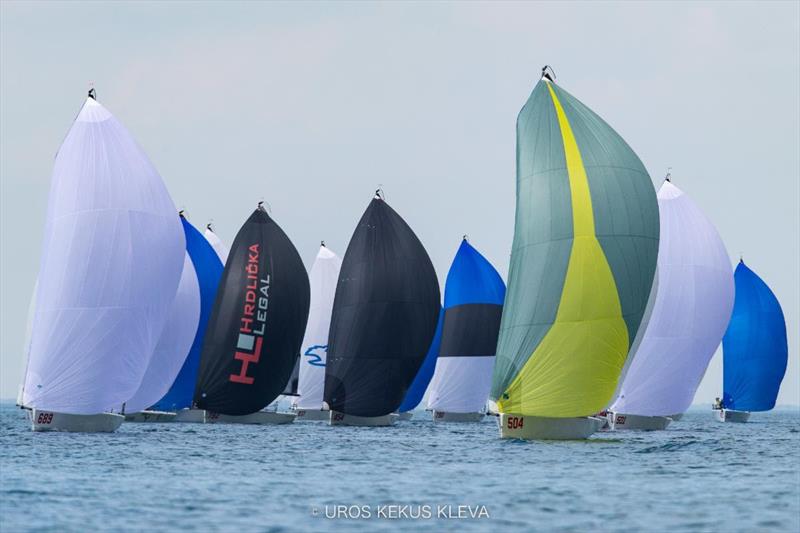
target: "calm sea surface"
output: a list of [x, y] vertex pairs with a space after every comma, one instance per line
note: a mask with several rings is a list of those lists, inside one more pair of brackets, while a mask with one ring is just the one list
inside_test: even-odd
[[[693, 411], [661, 433], [602, 433], [585, 442], [550, 443], [499, 440], [494, 417], [473, 425], [434, 425], [424, 411], [392, 428], [347, 428], [307, 422], [273, 427], [179, 424], [124, 424], [115, 435], [31, 433], [23, 413], [9, 404], [0, 405], [0, 529], [3, 533], [21, 531], [253, 531], [387, 531], [391, 530], [516, 531], [800, 531], [800, 413], [795, 409], [755, 415], [744, 425], [714, 423], [709, 411]], [[338, 505], [349, 506], [344, 517], [328, 518]], [[468, 517], [483, 510], [490, 516]]]

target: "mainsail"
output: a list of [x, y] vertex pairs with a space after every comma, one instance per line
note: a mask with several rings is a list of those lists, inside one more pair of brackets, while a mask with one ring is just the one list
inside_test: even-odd
[[545, 77], [537, 84], [517, 119], [517, 207], [508, 286], [502, 317], [491, 394], [501, 412], [546, 417], [580, 417], [596, 413], [609, 403], [644, 313], [655, 271], [659, 232], [658, 209], [653, 185], [642, 163], [622, 138], [590, 109]]
[[785, 320], [780, 304], [772, 291], [761, 278], [740, 261], [734, 273], [735, 287], [735, 298], [731, 319], [723, 339], [723, 395], [722, 404], [725, 409], [744, 411], [766, 411], [773, 408], [787, 367], [788, 350]]
[[505, 292], [505, 284], [495, 268], [464, 238], [453, 260], [446, 280], [444, 304], [444, 325], [441, 344], [435, 366], [435, 373], [429, 387], [428, 408], [438, 411], [457, 413], [468, 413], [483, 412], [490, 391], [495, 354]]
[[195, 401], [199, 408], [226, 415], [244, 415], [260, 411], [281, 393], [289, 378], [299, 351], [309, 312], [309, 280], [297, 250], [283, 231], [260, 205], [239, 230], [230, 250], [207, 329], [201, 359]]
[[730, 316], [734, 298], [733, 276], [727, 251], [716, 229], [692, 200], [670, 181], [665, 181], [658, 192], [660, 219], [660, 241], [655, 301], [643, 338], [634, 356], [620, 389], [619, 396], [610, 409], [614, 412], [646, 416], [666, 416], [683, 412], [690, 406], [705, 371], [721, 340]]
[[434, 268], [422, 244], [404, 220], [382, 199], [374, 198], [360, 220], [348, 246], [342, 265], [333, 308], [328, 346], [324, 398], [330, 409], [354, 416], [375, 417], [386, 415], [398, 409], [427, 352], [434, 334], [440, 306], [440, 292]]
[[183, 217], [181, 217], [186, 243], [186, 249], [196, 276], [199, 292], [199, 315], [192, 342], [188, 352], [184, 352], [182, 363], [179, 372], [166, 393], [151, 408], [163, 411], [174, 411], [191, 407], [195, 389], [200, 361], [200, 357], [208, 321], [210, 317], [223, 269], [223, 265], [216, 252], [202, 234]]
[[133, 413], [147, 409], [160, 399], [169, 389], [179, 372], [190, 350], [198, 328], [201, 299], [197, 276], [188, 252], [185, 255], [183, 272], [165, 325], [146, 371], [137, 391], [126, 403], [126, 412]]
[[126, 129], [91, 95], [82, 107], [56, 156], [46, 219], [28, 367], [23, 400], [25, 406], [72, 414], [93, 414], [118, 410], [138, 389], [162, 331], [176, 293], [184, 263], [184, 240], [174, 205], [160, 176]]
[[341, 258], [323, 244], [320, 248], [310, 272], [311, 300], [308, 324], [301, 347], [298, 389], [299, 398], [296, 403], [297, 409], [322, 409], [328, 337], [335, 293], [342, 262]]

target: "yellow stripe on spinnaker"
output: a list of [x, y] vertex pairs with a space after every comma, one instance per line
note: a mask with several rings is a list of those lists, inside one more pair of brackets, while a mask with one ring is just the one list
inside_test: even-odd
[[621, 306], [613, 274], [595, 233], [594, 217], [588, 180], [579, 149], [567, 117], [552, 86], [547, 84], [555, 109], [562, 136], [571, 195], [574, 237], [562, 293], [555, 321], [498, 403], [501, 412], [550, 417], [574, 417], [595, 414], [606, 406], [614, 391], [629, 350], [629, 334], [622, 316]]

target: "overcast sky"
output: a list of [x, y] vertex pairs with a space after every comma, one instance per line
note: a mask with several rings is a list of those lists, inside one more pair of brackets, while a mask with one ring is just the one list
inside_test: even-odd
[[[0, 397], [13, 398], [22, 375], [25, 318], [37, 271], [53, 157], [85, 97], [88, 83], [93, 81], [100, 101], [126, 125], [161, 173], [176, 203], [199, 228], [211, 219], [227, 243], [263, 197], [309, 267], [321, 239], [341, 255], [376, 186], [383, 186], [388, 201], [414, 229], [429, 252], [442, 282], [463, 233], [506, 277], [513, 230], [515, 198], [515, 119], [546, 62], [554, 66], [559, 84], [604, 117], [637, 151], [657, 185], [671, 166], [675, 184], [691, 196], [717, 225], [734, 264], [740, 256], [770, 285], [783, 305], [789, 336], [789, 367], [778, 403], [800, 404], [799, 338], [800, 174], [800, 13], [797, 2], [633, 3], [292, 3], [26, 3], [0, 2], [0, 100], [1, 264]], [[694, 402], [708, 405], [721, 391], [721, 352], [717, 352]]]

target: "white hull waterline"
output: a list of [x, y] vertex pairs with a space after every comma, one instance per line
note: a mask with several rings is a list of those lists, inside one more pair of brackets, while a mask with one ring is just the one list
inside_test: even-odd
[[392, 426], [400, 416], [393, 413], [376, 417], [363, 417], [346, 414], [334, 411], [330, 411], [330, 426], [352, 426], [375, 427], [381, 427]]
[[672, 420], [668, 417], [660, 416], [646, 416], [609, 412], [608, 417], [610, 427], [609, 429], [614, 431], [623, 430], [637, 430], [650, 431], [665, 430]]
[[408, 412], [398, 413], [398, 420], [403, 421], [407, 421], [412, 419], [414, 415], [413, 416], [413, 412], [409, 411]]
[[507, 438], [531, 440], [581, 440], [586, 439], [601, 428], [605, 424], [602, 419], [595, 417], [567, 418], [553, 418], [501, 413], [499, 419], [501, 438]]
[[261, 411], [245, 415], [237, 416], [214, 413], [206, 411], [204, 423], [237, 424], [278, 425], [292, 423], [295, 419], [296, 415], [293, 413], [280, 413], [272, 411]]
[[466, 423], [479, 422], [484, 419], [485, 413], [480, 412], [462, 413], [446, 412], [433, 410], [432, 415], [433, 422], [455, 422]]
[[669, 415], [668, 418], [669, 418], [674, 422], [676, 422], [682, 419], [683, 415], [683, 413], [676, 413], [678, 414]]
[[125, 419], [123, 415], [108, 413], [85, 415], [68, 414], [36, 409], [32, 409], [27, 412], [32, 425], [32, 430], [36, 432], [50, 431], [95, 433], [100, 432], [113, 432], [117, 430]]
[[724, 409], [719, 409], [714, 412], [715, 419], [720, 422], [745, 423], [749, 420], [750, 412]]
[[297, 421], [322, 421], [327, 422], [330, 418], [330, 412], [327, 410], [314, 410], [297, 409], [295, 412]]
[[205, 417], [205, 411], [200, 409], [183, 409], [178, 411], [173, 421], [183, 423], [204, 423]]
[[160, 423], [173, 422], [176, 417], [176, 413], [172, 412], [144, 410], [140, 412], [125, 415], [125, 422], [145, 423], [147, 422], [156, 423]]

